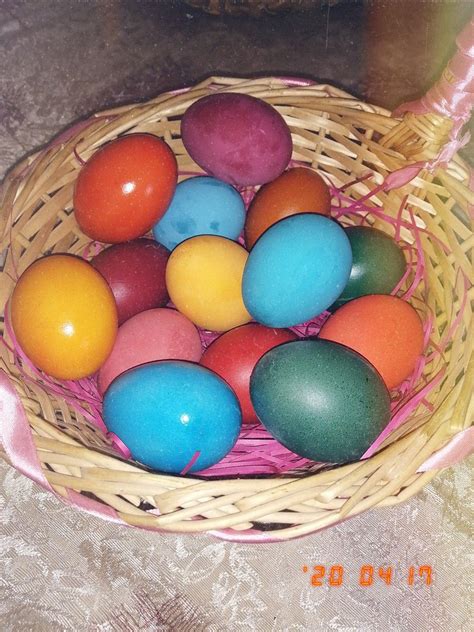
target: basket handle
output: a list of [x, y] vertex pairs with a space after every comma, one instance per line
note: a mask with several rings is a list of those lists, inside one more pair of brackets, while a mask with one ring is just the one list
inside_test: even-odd
[[[418, 175], [423, 168], [432, 172], [439, 166], [447, 165], [458, 151], [469, 142], [471, 136], [469, 130], [461, 135], [461, 129], [469, 120], [474, 104], [474, 19], [473, 17], [456, 39], [457, 50], [445, 69], [437, 83], [419, 100], [403, 103], [392, 113], [395, 117], [403, 115], [401, 122], [393, 128], [380, 140], [380, 144], [388, 148], [392, 148], [401, 153], [411, 163], [387, 175], [382, 188], [386, 191], [406, 185]], [[472, 172], [470, 186], [474, 185], [474, 172]]]
[[450, 139], [456, 138], [463, 125], [469, 120], [474, 104], [474, 19], [473, 17], [456, 39], [457, 51], [448, 63], [437, 83], [421, 99], [402, 104], [394, 112], [395, 116], [407, 112], [412, 112], [416, 114], [424, 114], [435, 113], [454, 121], [450, 133]]

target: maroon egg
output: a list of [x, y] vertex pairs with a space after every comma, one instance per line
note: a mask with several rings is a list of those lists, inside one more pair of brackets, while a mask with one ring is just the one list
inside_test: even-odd
[[117, 304], [119, 325], [136, 314], [146, 310], [164, 306], [168, 302], [169, 298], [165, 282], [165, 272], [169, 251], [153, 240], [141, 238], [135, 240], [114, 245], [104, 250], [91, 261], [92, 265], [104, 276], [111, 288]]
[[290, 161], [292, 150], [292, 143], [290, 130], [279, 112], [263, 100], [245, 94], [229, 93], [219, 93], [201, 98], [190, 106], [182, 118], [181, 129], [182, 140], [190, 156], [200, 166], [208, 173], [235, 186], [258, 185], [274, 180], [284, 171]]

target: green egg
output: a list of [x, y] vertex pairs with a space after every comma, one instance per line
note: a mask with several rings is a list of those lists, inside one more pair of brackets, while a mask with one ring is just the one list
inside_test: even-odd
[[355, 226], [344, 229], [349, 239], [352, 251], [353, 261], [350, 276], [343, 292], [330, 309], [332, 311], [350, 300], [369, 294], [390, 294], [397, 285], [405, 273], [407, 265], [404, 254], [399, 245], [388, 235], [377, 229], [363, 226]]
[[296, 454], [319, 462], [341, 463], [359, 459], [389, 422], [390, 416], [390, 400], [389, 393], [380, 376], [373, 366], [361, 356], [343, 345], [325, 340], [300, 340], [281, 345], [270, 350], [258, 362], [252, 374], [250, 387], [252, 403], [260, 420], [274, 438]]

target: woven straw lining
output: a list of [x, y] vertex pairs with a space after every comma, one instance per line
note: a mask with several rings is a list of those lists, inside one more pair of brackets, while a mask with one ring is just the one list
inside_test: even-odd
[[[20, 378], [7, 348], [0, 344], [0, 366], [10, 374], [25, 407], [39, 458], [48, 482], [64, 497], [67, 489], [90, 493], [117, 511], [128, 524], [177, 532], [195, 532], [229, 528], [239, 531], [251, 528], [269, 530], [282, 539], [309, 533], [376, 506], [388, 506], [409, 498], [434, 476], [435, 472], [416, 473], [421, 464], [453, 436], [471, 423], [473, 371], [471, 326], [473, 290], [472, 247], [474, 239], [468, 218], [468, 205], [474, 203], [468, 184], [468, 168], [458, 156], [444, 169], [438, 168], [433, 175], [423, 171], [411, 184], [388, 193], [378, 192], [369, 203], [382, 206], [390, 216], [396, 216], [406, 194], [417, 223], [449, 245], [449, 256], [436, 243], [421, 232], [429, 282], [428, 306], [436, 316], [431, 340], [438, 344], [461, 308], [466, 294], [465, 277], [470, 282], [460, 324], [444, 353], [427, 366], [424, 376], [434, 375], [445, 363], [446, 373], [439, 386], [427, 396], [435, 412], [421, 405], [414, 416], [389, 437], [384, 448], [368, 460], [313, 473], [283, 477], [205, 481], [153, 473], [118, 458], [102, 433], [62, 401], [46, 393], [39, 382], [31, 383]], [[104, 143], [128, 132], [149, 132], [162, 136], [174, 151], [181, 171], [200, 171], [186, 153], [180, 137], [180, 117], [193, 101], [218, 89], [252, 94], [271, 103], [284, 117], [293, 132], [294, 158], [328, 175], [336, 186], [346, 185], [371, 171], [375, 177], [349, 186], [346, 192], [356, 200], [367, 193], [389, 173], [414, 161], [434, 157], [447, 139], [452, 122], [435, 115], [407, 116], [402, 120], [391, 118], [389, 111], [364, 103], [329, 85], [298, 87], [273, 78], [249, 79], [211, 78], [182, 94], [164, 94], [149, 102], [99, 113], [64, 142], [57, 142], [22, 162], [8, 176], [1, 191], [0, 250], [8, 249], [5, 265], [0, 275], [0, 310], [2, 314], [18, 274], [45, 252], [82, 253], [90, 240], [80, 232], [72, 212], [72, 191], [82, 160], [86, 160]], [[393, 227], [377, 219], [375, 226], [393, 234]], [[146, 512], [144, 502], [159, 510], [160, 516]]]

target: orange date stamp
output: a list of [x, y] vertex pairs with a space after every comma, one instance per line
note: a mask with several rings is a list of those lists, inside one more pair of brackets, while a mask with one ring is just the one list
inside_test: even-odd
[[345, 582], [353, 584], [357, 581], [359, 586], [368, 587], [376, 583], [380, 583], [390, 586], [394, 581], [406, 583], [408, 586], [421, 585], [431, 586], [433, 579], [433, 574], [431, 565], [411, 566], [405, 571], [400, 571], [396, 572], [392, 566], [380, 567], [375, 567], [371, 565], [365, 565], [361, 566], [357, 577], [354, 576], [354, 571], [350, 572], [352, 576], [348, 577], [349, 573], [345, 571], [343, 566], [339, 565], [326, 566], [324, 565], [317, 565], [310, 567], [305, 564], [302, 568], [303, 573], [309, 573], [310, 582], [311, 586], [316, 587], [324, 586], [337, 587], [342, 586]]

